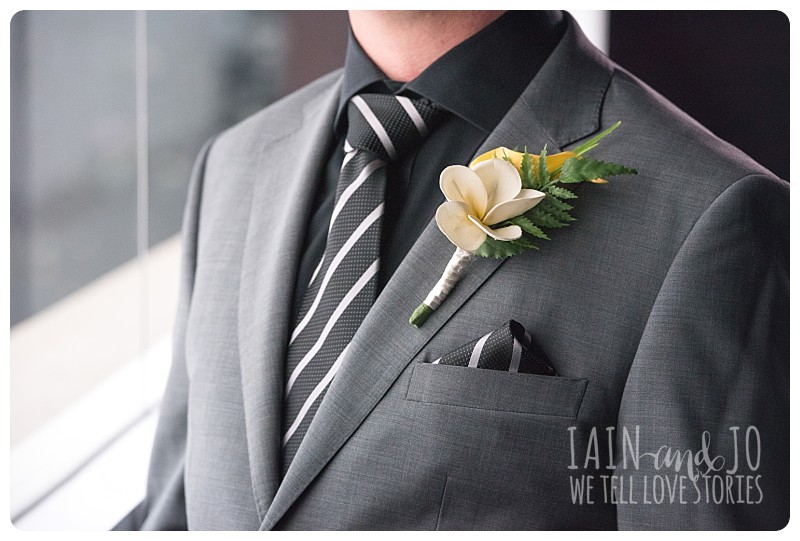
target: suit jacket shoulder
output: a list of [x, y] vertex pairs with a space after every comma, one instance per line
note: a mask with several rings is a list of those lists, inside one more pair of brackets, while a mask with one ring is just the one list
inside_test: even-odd
[[[243, 144], [247, 145], [250, 141], [267, 142], [279, 139], [299, 128], [302, 123], [304, 111], [326, 95], [332, 89], [336, 87], [342, 75], [341, 68], [322, 76], [301, 88], [267, 106], [224, 131], [218, 136], [219, 144], [226, 146], [226, 151], [231, 147], [239, 147]], [[241, 149], [245, 152], [249, 149]]]
[[589, 214], [600, 212], [632, 217], [629, 225], [638, 224], [627, 231], [635, 231], [642, 243], [657, 246], [674, 256], [697, 222], [727, 190], [740, 183], [729, 195], [738, 198], [751, 197], [758, 209], [759, 218], [772, 221], [775, 229], [779, 231], [783, 220], [783, 202], [788, 201], [788, 183], [780, 179], [740, 150], [711, 132], [646, 84], [619, 66], [609, 63], [612, 74], [602, 102], [600, 125], [607, 126], [621, 120], [621, 127], [590, 154], [598, 159], [626, 164], [639, 170], [637, 176], [611, 178], [612, 186], [583, 190], [581, 198], [598, 200], [600, 208], [595, 208], [595, 202], [583, 201], [586, 208], [580, 218], [591, 218]]
[[[315, 160], [308, 150], [301, 150], [300, 145], [312, 141], [325, 153], [326, 139], [332, 139], [332, 134], [320, 137], [307, 130], [317, 125], [325, 110], [337, 99], [341, 70], [337, 70], [318, 79], [234, 125], [213, 138], [207, 152], [202, 183], [202, 197], [198, 199], [200, 206], [200, 229], [198, 255], [201, 259], [204, 253], [203, 246], [209, 242], [217, 247], [221, 238], [243, 238], [253, 203], [253, 196], [257, 184], [264, 184], [266, 189], [276, 195], [288, 182], [286, 174], [278, 172], [283, 167], [298, 169], [296, 164]], [[218, 249], [212, 246], [209, 253]]]
[[309, 111], [330, 97], [337, 88], [343, 70], [339, 69], [323, 76], [255, 113], [219, 134], [209, 152], [209, 167], [213, 170], [216, 162], [221, 161], [229, 168], [231, 161], [248, 163], [258, 156], [265, 147], [288, 136], [302, 127]]
[[[773, 174], [739, 149], [717, 136], [638, 78], [618, 66], [614, 66], [614, 72], [606, 94], [603, 109], [603, 118], [612, 123], [615, 119], [624, 121], [618, 136], [629, 147], [635, 147], [636, 151], [631, 157], [637, 161], [642, 178], [655, 180], [662, 183], [678, 183], [681, 189], [675, 191], [695, 199], [710, 202], [737, 180], [755, 175], [778, 179]], [[604, 141], [604, 151], [607, 144], [613, 145], [614, 136]]]

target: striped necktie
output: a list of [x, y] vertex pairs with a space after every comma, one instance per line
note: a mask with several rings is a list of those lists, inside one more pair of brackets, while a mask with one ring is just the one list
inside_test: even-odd
[[382, 216], [384, 212], [385, 165], [397, 160], [420, 145], [441, 115], [428, 100], [380, 94], [361, 94], [353, 97], [348, 105], [348, 129], [344, 146], [345, 154], [330, 222], [324, 257], [313, 274], [304, 297], [298, 321], [290, 338], [285, 384], [282, 441], [282, 474], [286, 473], [330, 383], [340, 366], [350, 342], [375, 300], [377, 292]]

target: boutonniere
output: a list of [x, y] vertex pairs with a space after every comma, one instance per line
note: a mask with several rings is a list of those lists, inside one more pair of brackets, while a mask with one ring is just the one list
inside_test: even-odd
[[520, 152], [501, 147], [478, 156], [469, 166], [455, 165], [445, 168], [440, 175], [440, 187], [447, 200], [437, 210], [435, 218], [440, 230], [457, 247], [441, 277], [425, 299], [414, 311], [409, 321], [419, 328], [442, 303], [473, 261], [479, 257], [504, 259], [537, 247], [536, 240], [550, 240], [545, 230], [564, 227], [576, 219], [571, 216], [573, 205], [567, 202], [578, 198], [567, 186], [584, 182], [605, 185], [607, 177], [626, 174], [637, 174], [636, 170], [618, 164], [590, 159], [583, 155], [598, 145], [599, 141], [620, 126], [618, 122], [606, 130], [572, 150], [549, 156], [545, 147], [538, 156], [528, 153], [527, 148]]

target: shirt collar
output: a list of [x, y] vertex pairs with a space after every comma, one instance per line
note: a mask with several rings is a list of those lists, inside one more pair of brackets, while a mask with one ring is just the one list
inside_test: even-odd
[[492, 131], [524, 90], [560, 40], [565, 27], [563, 14], [559, 12], [534, 12], [512, 11], [505, 14], [476, 34], [450, 50], [432, 64], [415, 79], [405, 84], [389, 81], [363, 50], [351, 31], [346, 54], [344, 75], [335, 125], [340, 129], [344, 128], [346, 106], [351, 97], [360, 92], [400, 93], [425, 97], [488, 133]]

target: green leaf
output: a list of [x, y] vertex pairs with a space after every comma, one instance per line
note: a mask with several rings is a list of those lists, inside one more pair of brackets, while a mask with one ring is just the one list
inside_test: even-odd
[[540, 238], [545, 240], [549, 240], [549, 238], [544, 231], [532, 223], [530, 219], [522, 215], [509, 220], [510, 223], [518, 226], [525, 232], [535, 237]]
[[570, 224], [563, 222], [551, 214], [540, 208], [541, 204], [526, 213], [525, 217], [529, 219], [533, 224], [541, 228], [561, 228]]
[[532, 156], [528, 152], [526, 147], [521, 163], [521, 179], [523, 188], [537, 188], [536, 180], [534, 177]]
[[549, 211], [550, 208], [554, 208], [560, 211], [567, 213], [575, 208], [568, 203], [564, 202], [553, 196], [547, 196], [541, 204], [546, 202], [545, 209]]
[[547, 169], [546, 159], [547, 153], [547, 146], [545, 145], [541, 152], [539, 158], [538, 165], [537, 186], [543, 186], [550, 181], [550, 175]]
[[547, 198], [536, 206], [540, 210], [555, 218], [561, 223], [574, 221], [575, 219], [567, 212], [558, 208], [555, 202], [562, 203], [554, 198]]
[[595, 179], [627, 174], [637, 174], [637, 171], [622, 165], [585, 158], [570, 158], [562, 166], [559, 182], [564, 183], [578, 183]]
[[526, 250], [526, 247], [513, 241], [499, 241], [488, 236], [484, 242], [474, 253], [482, 257], [501, 259], [519, 254]]
[[556, 186], [552, 186], [548, 189], [548, 193], [553, 196], [560, 199], [576, 199], [577, 197], [573, 192], [565, 188], [560, 187]]
[[527, 249], [538, 249], [534, 242], [532, 238], [526, 234], [524, 234], [519, 238], [512, 242]]
[[599, 141], [614, 131], [621, 124], [620, 120], [613, 125], [596, 136], [585, 142], [572, 150], [574, 152], [579, 156], [598, 146]]

